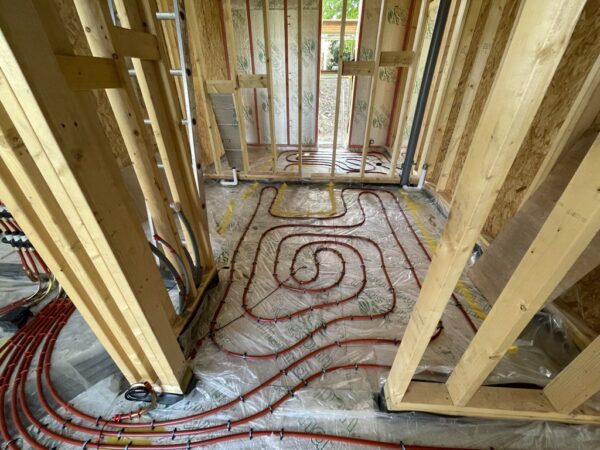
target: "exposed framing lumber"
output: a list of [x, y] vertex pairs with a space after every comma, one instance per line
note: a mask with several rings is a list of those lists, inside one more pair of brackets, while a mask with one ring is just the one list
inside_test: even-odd
[[57, 59], [63, 74], [70, 86], [74, 90], [108, 89], [121, 88], [122, 84], [115, 62], [112, 58], [91, 57], [87, 56], [57, 55]]
[[238, 123], [241, 150], [242, 154], [243, 170], [245, 174], [250, 174], [251, 170], [246, 139], [245, 119], [244, 119], [242, 98], [238, 85], [237, 87], [238, 71], [237, 52], [235, 42], [235, 34], [233, 24], [231, 0], [224, 0], [223, 5], [223, 20], [225, 28], [227, 47], [227, 52], [231, 79], [234, 81], [234, 90], [233, 95], [234, 105], [236, 112], [236, 116]]
[[238, 77], [238, 84], [240, 88], [268, 88], [268, 75], [264, 74], [239, 74]]
[[267, 74], [267, 85], [268, 109], [269, 124], [270, 144], [272, 160], [272, 172], [277, 173], [277, 156], [276, 135], [274, 115], [273, 81], [273, 75], [271, 55], [270, 25], [269, 14], [269, 0], [262, 0], [263, 26], [265, 45], [265, 62]]
[[401, 402], [457, 282], [476, 242], [495, 199], [530, 125], [567, 45], [585, 1], [550, 3], [541, 0], [530, 0], [523, 6], [494, 85], [474, 135], [456, 192], [449, 218], [412, 313], [386, 384], [388, 408], [396, 409]]
[[439, 112], [437, 118], [431, 121], [429, 128], [431, 131], [424, 143], [424, 150], [421, 155], [419, 162], [419, 168], [427, 163], [429, 175], [427, 179], [430, 179], [437, 163], [438, 157], [444, 136], [448, 126], [448, 122], [452, 111], [452, 107], [459, 90], [461, 77], [466, 64], [469, 51], [479, 18], [482, 13], [482, 7], [485, 12], [484, 1], [470, 1], [468, 7], [464, 26], [462, 32], [457, 36], [458, 46], [454, 60], [449, 68], [449, 76], [443, 96], [438, 96], [435, 101], [441, 103]]
[[301, 178], [303, 174], [303, 153], [302, 149], [303, 143], [303, 90], [303, 50], [302, 41], [303, 37], [302, 30], [303, 0], [297, 0], [298, 4], [297, 19], [297, 28], [298, 32], [297, 36], [298, 48], [298, 52], [297, 56], [298, 62], [298, 99], [297, 103], [298, 115], [298, 174]]
[[409, 67], [414, 61], [416, 56], [414, 51], [382, 51], [380, 55], [380, 67]]
[[192, 0], [184, 0], [184, 5], [188, 15], [192, 19], [188, 22], [188, 26], [192, 65], [196, 70], [193, 71], [193, 77], [197, 82], [195, 91], [197, 94], [197, 101], [200, 105], [203, 115], [207, 132], [209, 148], [216, 174], [221, 176], [222, 170], [220, 157], [224, 152], [213, 109], [207, 96], [206, 81], [207, 71], [204, 64], [204, 60], [201, 56], [201, 42], [200, 44], [201, 32], [199, 22], [197, 19], [196, 2]]
[[367, 76], [374, 77], [376, 63], [375, 61], [346, 61], [342, 63], [342, 75], [348, 76]]
[[58, 66], [52, 46], [66, 47], [66, 38], [48, 4], [38, 3], [34, 6], [31, 1], [14, 2], [2, 1], [0, 53], [3, 62], [2, 69], [6, 82], [2, 84], [1, 100], [10, 115], [25, 117], [25, 121], [17, 121], [14, 125], [28, 148], [35, 148], [32, 154], [41, 174], [65, 215], [77, 225], [77, 234], [103, 280], [109, 284], [111, 292], [126, 318], [138, 342], [143, 343], [144, 354], [131, 354], [129, 358], [140, 358], [146, 355], [161, 384], [167, 391], [179, 393], [191, 375], [166, 315], [156, 313], [157, 309], [169, 301], [140, 225], [137, 221], [117, 165], [95, 115], [94, 103], [90, 93], [77, 94], [69, 88]]
[[497, 0], [492, 4], [485, 23], [483, 33], [478, 43], [478, 49], [467, 79], [465, 89], [460, 106], [460, 111], [454, 125], [448, 149], [445, 156], [437, 183], [437, 190], [442, 192], [446, 190], [448, 180], [461, 144], [464, 131], [470, 116], [471, 109], [475, 101], [480, 83], [485, 69], [487, 61], [493, 45], [495, 36], [508, 0]]
[[471, 0], [464, 0], [466, 1], [452, 3], [450, 13], [451, 21], [446, 27], [442, 43], [443, 55], [437, 60], [434, 80], [432, 84], [433, 88], [430, 92], [426, 107], [424, 122], [421, 128], [414, 160], [417, 161], [416, 166], [416, 170], [424, 170], [424, 162], [426, 159], [434, 129], [438, 118], [441, 106], [445, 97], [450, 75], [453, 68], [460, 39], [466, 20], [467, 11]]
[[[214, 264], [208, 233], [206, 213], [200, 206], [201, 202], [192, 171], [190, 156], [181, 125], [182, 114], [179, 101], [176, 96], [174, 81], [166, 64], [168, 57], [161, 34], [157, 40], [162, 58], [157, 61], [149, 61], [138, 59], [132, 59], [140, 89], [149, 117], [174, 202], [179, 204], [190, 222], [199, 245], [203, 266], [210, 269]], [[152, 34], [163, 32], [156, 22], [156, 6], [151, 3], [120, 0], [114, 0], [122, 25], [140, 31], [146, 30]], [[192, 254], [191, 239], [185, 229], [184, 234], [188, 249]]]
[[600, 416], [596, 411], [589, 409], [581, 409], [568, 414], [555, 411], [542, 390], [501, 387], [481, 387], [469, 403], [465, 406], [454, 405], [444, 383], [417, 382], [412, 381], [402, 402], [394, 404], [391, 397], [386, 397], [388, 408], [392, 403], [395, 411], [415, 411], [454, 416], [476, 417], [503, 420], [529, 420], [550, 421], [575, 424], [600, 424]]
[[600, 85], [600, 57], [597, 57], [595, 62], [588, 74], [581, 89], [578, 93], [568, 113], [557, 134], [548, 145], [548, 150], [545, 157], [534, 178], [528, 188], [520, 204], [524, 204], [531, 195], [537, 189], [553, 168], [559, 157], [562, 151], [572, 137], [574, 131], [577, 127], [595, 91]]
[[[156, 232], [172, 246], [179, 255], [184, 254], [176, 224], [173, 219], [173, 213], [169, 207], [169, 199], [158, 181], [161, 177], [153, 155], [153, 145], [144, 129], [143, 115], [137, 101], [133, 85], [122, 57], [113, 61], [123, 89], [111, 89], [106, 92], [122, 135], [136, 175], [155, 226]], [[113, 33], [115, 28], [110, 25], [107, 6], [102, 7], [100, 3], [83, 0], [73, 0], [79, 16], [86, 33], [86, 37], [92, 53], [97, 57], [107, 59], [116, 52]], [[192, 271], [187, 258], [182, 258], [188, 278], [193, 279]], [[164, 253], [174, 266], [178, 267], [178, 261], [167, 249]], [[196, 288], [192, 283], [190, 295], [196, 297]], [[175, 317], [174, 310], [170, 317], [172, 322]]]
[[[334, 177], [336, 169], [337, 149], [339, 125], [340, 105], [341, 87], [344, 64], [343, 51], [341, 50], [338, 53], [338, 67], [336, 79], [335, 109], [334, 116], [333, 143], [331, 165], [330, 173]], [[343, 0], [342, 5], [342, 15], [340, 28], [339, 49], [345, 49], [345, 34], [347, 11], [347, 0]]]
[[[381, 5], [377, 33], [377, 41], [375, 49], [375, 60], [373, 63], [373, 71], [371, 81], [368, 106], [365, 126], [365, 130], [362, 148], [361, 160], [360, 177], [364, 176], [365, 171], [366, 159], [369, 148], [371, 125], [375, 100], [378, 78], [379, 67], [381, 56], [381, 49], [383, 38], [383, 30], [385, 23], [385, 17], [387, 5], [387, 0], [382, 0]], [[343, 49], [339, 50], [343, 53]]]
[[544, 393], [556, 410], [568, 414], [570, 413], [582, 404], [589, 398], [600, 391], [600, 337], [598, 337], [544, 388]]
[[209, 94], [234, 94], [236, 90], [236, 83], [231, 80], [206, 80], [206, 89]]
[[[392, 154], [390, 167], [388, 175], [389, 179], [394, 179], [397, 175], [396, 167], [400, 154], [401, 146], [409, 112], [413, 91], [417, 69], [418, 61], [416, 57], [412, 65], [408, 68], [408, 72], [402, 98], [403, 99], [398, 118], [398, 123], [396, 129], [396, 133], [392, 149]], [[416, 31], [416, 37], [413, 46], [413, 50], [416, 55], [420, 55], [425, 35], [429, 2], [422, 0], [420, 7]]]
[[[600, 137], [593, 144], [541, 229], [522, 259], [479, 330], [460, 360], [447, 382], [448, 390], [455, 404], [464, 405], [468, 402], [535, 314], [543, 307], [544, 303], [600, 229], [600, 179], [597, 174], [600, 163]], [[572, 373], [568, 372], [564, 379], [573, 379]], [[561, 406], [565, 400], [557, 401]]]
[[[132, 336], [121, 313], [110, 300], [111, 296], [81, 245], [74, 245], [78, 240], [73, 227], [61, 210], [56, 200], [49, 190], [33, 160], [2, 105], [0, 106], [0, 191], [5, 202], [50, 269], [67, 291], [84, 318], [127, 379], [133, 382], [144, 379], [156, 379], [156, 374], [143, 359], [143, 353]], [[26, 127], [27, 119], [17, 110], [12, 108], [13, 118]], [[4, 102], [10, 105], [5, 96], [9, 92], [0, 92]], [[34, 131], [28, 128], [27, 135], [33, 135]], [[1, 74], [2, 85], [6, 81]], [[112, 318], [111, 324], [106, 320]]]
[[143, 32], [115, 26], [111, 26], [109, 31], [114, 42], [114, 47], [116, 48], [119, 55], [124, 56], [148, 60], [157, 60], [161, 59], [156, 36], [149, 33]]

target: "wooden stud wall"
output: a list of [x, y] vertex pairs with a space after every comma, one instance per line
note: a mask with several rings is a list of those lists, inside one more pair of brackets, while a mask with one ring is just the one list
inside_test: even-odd
[[[96, 335], [130, 382], [149, 381], [160, 386], [163, 391], [183, 393], [191, 376], [176, 336], [192, 315], [215, 273], [202, 190], [195, 185], [189, 147], [181, 125], [181, 104], [171, 75], [164, 35], [155, 18], [156, 7], [146, 2], [116, 1], [121, 24], [135, 29], [112, 26], [107, 3], [57, 0], [59, 7], [47, 2], [1, 0], [0, 49], [2, 60], [0, 87], [0, 171], [2, 196]], [[157, 229], [181, 256], [190, 277], [192, 272], [183, 253], [178, 229], [168, 203], [173, 200], [187, 216], [200, 250], [203, 276], [198, 288], [191, 286], [185, 310], [177, 315], [167, 294], [121, 172], [119, 157], [111, 153], [114, 131], [107, 130], [98, 119], [98, 98], [105, 99], [135, 172], [136, 189], [143, 192]], [[146, 111], [150, 114], [154, 136], [146, 131], [144, 112], [127, 69], [125, 58], [132, 56]], [[157, 142], [169, 184], [163, 184], [154, 153]], [[73, 43], [88, 40], [84, 55], [78, 55]], [[192, 254], [191, 235], [182, 227]]]
[[[429, 174], [434, 183], [443, 175], [444, 190], [452, 200], [448, 222], [414, 308], [385, 388], [388, 409], [401, 411], [412, 410], [454, 415], [517, 419], [522, 418], [600, 424], [600, 415], [583, 404], [600, 389], [598, 358], [599, 338], [594, 341], [543, 390], [482, 387], [489, 374], [600, 230], [600, 138], [596, 138], [536, 237], [445, 385], [411, 381], [412, 377], [467, 258], [483, 227], [501, 188], [514, 174], [508, 170], [518, 164], [518, 157], [534, 143], [545, 143], [549, 150], [559, 152], [581, 132], [597, 117], [598, 68], [597, 35], [585, 39], [584, 29], [593, 34], [600, 21], [595, 15], [598, 2], [547, 3], [540, 0], [529, 0], [516, 7], [507, 4], [493, 40], [503, 50], [493, 49], [480, 76], [470, 79], [467, 90], [478, 84], [477, 91], [465, 105], [465, 89], [459, 92], [460, 82], [456, 84], [456, 96], [451, 96], [440, 114], [445, 123], [436, 127], [438, 138], [433, 172]], [[443, 164], [449, 153], [443, 145], [457, 123], [462, 124], [458, 130], [462, 142], [468, 144], [463, 156], [449, 155], [455, 160]], [[478, 59], [472, 40], [470, 46], [474, 56], [456, 59], [463, 83]], [[545, 141], [536, 132], [542, 126], [558, 136]], [[472, 35], [468, 25], [462, 34], [469, 39], [476, 35], [477, 24]], [[543, 120], [544, 115], [557, 115], [548, 126]], [[566, 70], [576, 62], [581, 63], [577, 70]], [[488, 8], [484, 16], [487, 23], [492, 12]], [[450, 109], [462, 104], [456, 115]], [[480, 14], [477, 20], [479, 26], [484, 19]], [[561, 83], [571, 80], [568, 89]], [[468, 14], [467, 23], [475, 18]]]

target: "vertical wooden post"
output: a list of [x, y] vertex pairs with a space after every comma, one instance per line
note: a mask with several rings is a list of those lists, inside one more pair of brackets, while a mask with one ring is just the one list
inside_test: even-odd
[[265, 45], [265, 59], [267, 75], [267, 89], [269, 109], [269, 118], [270, 144], [272, 156], [272, 170], [274, 174], [277, 172], [277, 154], [276, 135], [274, 115], [274, 98], [273, 89], [272, 56], [270, 35], [269, 6], [269, 0], [262, 0], [263, 26]]
[[454, 126], [448, 149], [442, 165], [442, 169], [436, 187], [438, 191], [444, 191], [456, 158], [459, 152], [459, 146], [470, 115], [471, 109], [476, 99], [478, 90], [490, 52], [494, 43], [494, 39], [504, 10], [507, 4], [507, 0], [497, 0], [492, 5], [487, 18], [481, 38], [478, 45], [478, 50], [470, 70], [460, 108], [460, 112]]
[[161, 310], [169, 300], [140, 224], [134, 214], [130, 198], [95, 112], [95, 102], [88, 91], [76, 93], [68, 86], [54, 54], [55, 49], [68, 49], [69, 45], [56, 13], [43, 2], [34, 4], [29, 0], [18, 2], [2, 0], [0, 20], [0, 55], [5, 82], [0, 88], [0, 100], [10, 116], [26, 118], [14, 123], [27, 148], [34, 149], [32, 156], [51, 194], [55, 197], [60, 209], [74, 226], [79, 241], [70, 245], [83, 245], [89, 258], [107, 286], [142, 352], [128, 356], [143, 363], [145, 358], [158, 379], [148, 380], [160, 383], [166, 391], [180, 393], [190, 379], [191, 374], [167, 317]]
[[[189, 279], [193, 279], [192, 271], [188, 262], [184, 255], [179, 234], [173, 218], [173, 213], [170, 209], [168, 199], [161, 186], [157, 181], [161, 179], [158, 167], [153, 156], [153, 147], [144, 129], [143, 117], [137, 101], [135, 92], [123, 58], [115, 60], [122, 84], [124, 89], [109, 89], [105, 91], [122, 135], [136, 175], [155, 226], [156, 232], [169, 243], [182, 258]], [[103, 8], [100, 3], [83, 0], [73, 0], [82, 24], [91, 51], [94, 56], [109, 58], [117, 54], [113, 41], [112, 31], [114, 26], [109, 22], [107, 7]], [[178, 263], [175, 257], [168, 251], [164, 253], [174, 266], [178, 268]], [[195, 297], [196, 289], [192, 282], [190, 296]]]
[[504, 59], [474, 135], [456, 192], [447, 224], [423, 284], [386, 384], [386, 396], [390, 409], [401, 401], [475, 244], [495, 199], [531, 123], [565, 49], [585, 1], [550, 3], [541, 0], [529, 0], [524, 6], [513, 32], [513, 38], [506, 51]]
[[420, 55], [426, 29], [428, 6], [430, 2], [423, 0], [421, 4], [416, 32], [416, 38], [413, 47], [415, 53], [415, 57], [408, 70], [408, 74], [402, 97], [402, 103], [398, 119], [398, 123], [393, 145], [391, 163], [388, 177], [393, 178], [397, 176], [397, 172], [396, 167], [400, 154], [401, 147], [404, 134], [414, 87], [416, 72], [418, 68], [418, 55]]
[[243, 110], [243, 105], [242, 98], [239, 86], [237, 52], [235, 41], [235, 33], [233, 25], [231, 0], [224, 0], [223, 7], [223, 17], [225, 28], [227, 47], [227, 51], [231, 78], [234, 84], [234, 94], [233, 92], [234, 105], [236, 112], [236, 116], [238, 123], [243, 164], [244, 174], [249, 175], [251, 171], [246, 138], [245, 120]]
[[[361, 160], [360, 177], [364, 177], [365, 168], [367, 155], [369, 147], [371, 124], [376, 93], [377, 84], [379, 76], [379, 67], [381, 56], [381, 46], [383, 38], [383, 30], [385, 22], [385, 13], [387, 4], [387, 0], [382, 0], [378, 25], [377, 36], [377, 41], [375, 51], [375, 59], [371, 81], [365, 128], [364, 138], [363, 142]], [[343, 53], [343, 48], [339, 50]]]
[[344, 59], [345, 31], [347, 11], [347, 0], [343, 0], [342, 5], [342, 15], [340, 33], [339, 44], [338, 67], [336, 81], [335, 114], [334, 112], [334, 129], [331, 168], [331, 177], [335, 176], [336, 166], [336, 156], [338, 136], [340, 105], [342, 74]]
[[[460, 360], [447, 382], [447, 388], [455, 404], [465, 406], [533, 317], [543, 306], [550, 295], [600, 229], [600, 178], [597, 173], [600, 166], [600, 136], [593, 144], [534, 240], [517, 267], [479, 330]], [[566, 387], [564, 381], [576, 379], [572, 369], [551, 388], [550, 392], [556, 392], [556, 398], [560, 398], [557, 390]], [[563, 408], [578, 402], [574, 395], [569, 401], [556, 400]], [[587, 358], [583, 358], [574, 367], [585, 365]], [[589, 387], [600, 386], [600, 383], [591, 383]], [[583, 371], [579, 376], [586, 377]]]
[[303, 45], [302, 20], [303, 0], [298, 0], [298, 17], [297, 21], [298, 31], [297, 35], [298, 49], [298, 105], [298, 165], [298, 176], [302, 178], [303, 172], [303, 155], [302, 148], [303, 144], [302, 140], [303, 134], [303, 84], [302, 86], [303, 80]]
[[188, 23], [190, 45], [195, 65], [197, 69], [193, 74], [198, 80], [199, 89], [195, 89], [198, 95], [198, 101], [203, 111], [206, 122], [207, 132], [208, 130], [209, 145], [215, 168], [216, 175], [222, 175], [222, 168], [217, 145], [220, 140], [220, 136], [216, 125], [214, 112], [207, 96], [206, 89], [206, 71], [203, 58], [201, 56], [201, 46], [200, 42], [202, 34], [197, 18], [196, 7], [196, 2], [193, 0], [184, 0], [185, 9], [187, 13], [187, 17], [191, 18]]

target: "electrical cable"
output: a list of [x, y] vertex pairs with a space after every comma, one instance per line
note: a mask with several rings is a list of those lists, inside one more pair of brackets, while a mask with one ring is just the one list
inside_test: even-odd
[[195, 263], [192, 265], [195, 284], [199, 286], [202, 276], [202, 263], [196, 237], [190, 224], [187, 218], [181, 208], [179, 204], [173, 203], [171, 207], [175, 213], [176, 213], [187, 232], [187, 233], [190, 238], [192, 247], [194, 254], [194, 259]]
[[148, 242], [148, 243], [153, 254], [158, 257], [160, 261], [164, 264], [166, 268], [172, 275], [175, 280], [178, 287], [179, 293], [179, 313], [183, 312], [186, 301], [186, 287], [180, 275], [176, 269], [163, 252], [155, 246], [152, 242]]

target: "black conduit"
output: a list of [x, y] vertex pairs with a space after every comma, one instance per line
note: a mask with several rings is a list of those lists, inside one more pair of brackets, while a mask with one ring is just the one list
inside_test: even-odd
[[451, 0], [440, 0], [439, 7], [428, 53], [416, 106], [405, 158], [402, 168], [401, 181], [401, 186], [408, 185], [419, 135], [423, 120], [425, 109], [438, 56], [451, 2]]

